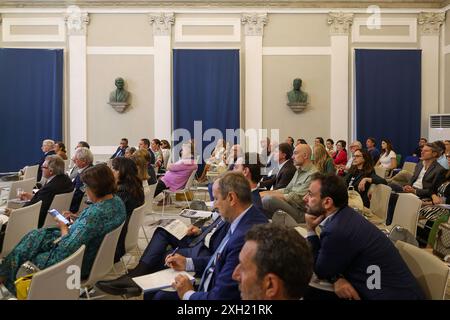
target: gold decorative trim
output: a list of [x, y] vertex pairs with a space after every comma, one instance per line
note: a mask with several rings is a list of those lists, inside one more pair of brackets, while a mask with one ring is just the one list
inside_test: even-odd
[[[145, 7], [192, 7], [220, 8], [227, 7], [288, 8], [366, 8], [370, 5], [376, 4], [383, 8], [442, 8], [450, 2], [449, 0], [387, 0], [383, 1], [361, 0], [357, 1], [353, 0], [275, 0], [226, 0], [222, 1], [218, 0], [174, 0], [170, 1], [152, 0], [132, 0], [128, 1], [98, 0], [77, 0], [76, 5], [84, 7]], [[3, 0], [0, 6], [0, 8], [35, 8], [42, 7], [46, 8], [53, 7], [65, 7], [69, 4], [64, 0]]]

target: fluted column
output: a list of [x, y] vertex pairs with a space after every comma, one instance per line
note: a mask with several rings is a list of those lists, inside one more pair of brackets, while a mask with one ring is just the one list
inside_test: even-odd
[[330, 104], [330, 136], [336, 140], [342, 139], [348, 142], [350, 138], [349, 117], [349, 35], [353, 21], [353, 13], [332, 12], [328, 14], [327, 22], [330, 27], [331, 47], [331, 81]]
[[154, 136], [157, 136], [161, 139], [166, 139], [170, 141], [172, 130], [172, 110], [171, 87], [171, 34], [172, 26], [175, 21], [174, 13], [149, 14], [149, 23], [153, 26], [154, 44], [154, 125]]
[[[263, 127], [262, 111], [263, 106], [262, 99], [262, 54], [263, 48], [262, 44], [264, 27], [268, 22], [267, 14], [263, 13], [251, 13], [247, 14], [242, 14], [241, 21], [245, 29], [245, 115], [245, 130], [252, 129], [259, 130]], [[251, 146], [249, 143], [249, 151], [258, 151], [253, 149], [258, 146]]]
[[440, 69], [439, 65], [440, 57], [440, 43], [439, 38], [441, 26], [445, 20], [445, 13], [427, 12], [421, 12], [418, 17], [418, 21], [420, 32], [420, 46], [422, 50], [422, 102], [421, 125], [421, 136], [428, 137], [428, 123], [429, 115], [439, 113], [439, 91]]
[[69, 75], [70, 75], [69, 84], [69, 134], [70, 136], [68, 149], [71, 153], [80, 140], [87, 141], [87, 85], [86, 42], [87, 26], [89, 22], [89, 17], [87, 13], [82, 13], [78, 7], [69, 7], [64, 17], [67, 29], [68, 41]]

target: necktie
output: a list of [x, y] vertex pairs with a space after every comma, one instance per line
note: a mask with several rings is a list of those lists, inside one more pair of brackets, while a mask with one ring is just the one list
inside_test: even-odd
[[219, 217], [207, 227], [205, 231], [194, 239], [189, 245], [189, 247], [193, 247], [195, 246], [205, 239], [208, 234], [216, 232], [224, 223], [224, 221]]
[[207, 293], [209, 285], [213, 276], [216, 263], [224, 249], [231, 236], [231, 228], [230, 228], [216, 251], [210, 259], [207, 266], [206, 267], [202, 276], [199, 288], [199, 291], [203, 291]]

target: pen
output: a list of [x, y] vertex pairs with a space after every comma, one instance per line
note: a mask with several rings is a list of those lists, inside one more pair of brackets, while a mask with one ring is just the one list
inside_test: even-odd
[[[167, 259], [168, 258], [172, 256], [178, 251], [179, 247], [176, 247], [172, 252], [172, 254], [171, 252], [168, 256], [167, 254], [166, 261]], [[171, 267], [166, 263], [164, 264], [169, 267]]]

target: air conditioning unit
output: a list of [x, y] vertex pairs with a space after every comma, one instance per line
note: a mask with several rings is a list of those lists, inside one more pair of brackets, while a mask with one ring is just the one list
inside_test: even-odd
[[450, 114], [435, 114], [430, 116], [429, 121], [429, 134], [428, 141], [445, 140], [450, 140]]

